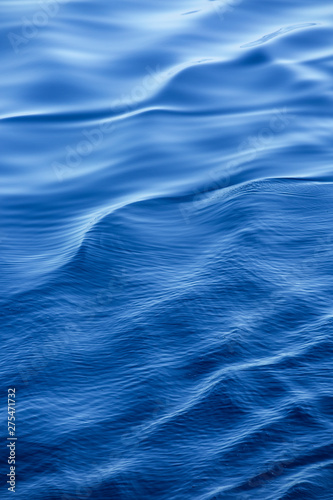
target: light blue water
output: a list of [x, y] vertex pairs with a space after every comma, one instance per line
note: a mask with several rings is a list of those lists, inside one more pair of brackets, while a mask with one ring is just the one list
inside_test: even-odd
[[92, 1], [1, 1], [1, 107], [0, 222], [1, 350], [3, 455], [1, 499], [14, 497], [7, 489], [7, 388], [16, 386], [16, 499], [42, 500], [99, 499], [116, 500], [333, 500], [333, 394], [332, 390], [333, 268], [332, 70], [333, 9], [329, 2], [240, 0]]

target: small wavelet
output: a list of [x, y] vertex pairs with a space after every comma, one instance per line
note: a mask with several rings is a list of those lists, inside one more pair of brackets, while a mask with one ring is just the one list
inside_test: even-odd
[[255, 41], [242, 45], [241, 48], [250, 48], [259, 45], [261, 45], [274, 38], [283, 35], [292, 31], [310, 27], [315, 26], [318, 24], [316, 23], [305, 23], [301, 24], [298, 24], [285, 27], [278, 30], [272, 33], [265, 35], [259, 39]]

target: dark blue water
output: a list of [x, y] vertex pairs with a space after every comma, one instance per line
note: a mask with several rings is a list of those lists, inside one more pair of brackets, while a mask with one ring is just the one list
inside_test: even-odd
[[[333, 189], [332, 144], [333, 8], [328, 1], [287, 0], [183, 0], [59, 1], [3, 0], [1, 4], [1, 97], [0, 234], [2, 429], [2, 482], [0, 498], [26, 500], [333, 500]], [[16, 494], [7, 490], [7, 388], [16, 388]]]

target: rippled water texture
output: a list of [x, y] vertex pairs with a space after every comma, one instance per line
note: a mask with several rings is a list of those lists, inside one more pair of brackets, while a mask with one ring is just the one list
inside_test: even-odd
[[[7, 475], [7, 388], [16, 386], [16, 498], [20, 500], [333, 500], [333, 412], [332, 371], [333, 293], [332, 42], [333, 9], [328, 1], [288, 0], [185, 0], [57, 1], [3, 0], [1, 4], [1, 121], [0, 214], [1, 350], [3, 455], [2, 478]], [[13, 498], [3, 481], [0, 498]]]

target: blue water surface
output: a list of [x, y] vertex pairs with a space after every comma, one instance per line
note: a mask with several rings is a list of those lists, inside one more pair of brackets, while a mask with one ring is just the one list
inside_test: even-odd
[[[2, 429], [1, 499], [37, 500], [332, 500], [333, 496], [333, 141], [333, 6], [326, 0], [149, 0], [41, 0], [1, 0], [1, 94], [0, 234]], [[16, 493], [7, 490], [7, 388], [16, 387]]]

